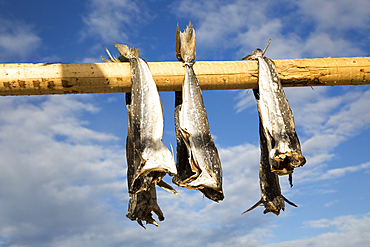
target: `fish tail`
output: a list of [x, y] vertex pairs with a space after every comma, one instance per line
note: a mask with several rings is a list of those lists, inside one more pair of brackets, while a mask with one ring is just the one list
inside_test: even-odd
[[115, 47], [116, 47], [120, 54], [121, 55], [128, 59], [137, 58], [139, 57], [139, 50], [138, 48], [134, 48], [128, 49], [130, 48], [126, 45], [122, 44], [118, 44], [114, 42]]
[[189, 24], [186, 28], [184, 32], [180, 32], [177, 24], [176, 39], [176, 55], [178, 60], [185, 63], [186, 64], [193, 64], [196, 56], [196, 38], [195, 31], [191, 23], [189, 20]]

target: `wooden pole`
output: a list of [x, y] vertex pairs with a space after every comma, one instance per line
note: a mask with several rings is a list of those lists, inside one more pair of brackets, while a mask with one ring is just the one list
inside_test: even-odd
[[[0, 95], [4, 96], [11, 95], [31, 95], [97, 93], [130, 92], [130, 63], [76, 63], [72, 64], [54, 63], [39, 63], [37, 64], [0, 64]], [[370, 57], [352, 57], [346, 58], [301, 59], [283, 60], [275, 60], [283, 87], [308, 86], [360, 85], [370, 83]], [[257, 87], [258, 70], [256, 61], [199, 61], [193, 66], [202, 90], [210, 90], [247, 89]], [[181, 62], [148, 62], [150, 69], [160, 91], [170, 91], [181, 90], [181, 86], [184, 75], [184, 69]]]

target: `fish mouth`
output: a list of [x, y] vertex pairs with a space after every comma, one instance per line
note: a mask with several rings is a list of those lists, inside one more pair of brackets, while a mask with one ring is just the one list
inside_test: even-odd
[[293, 173], [294, 168], [302, 166], [306, 163], [306, 160], [304, 156], [298, 154], [294, 154], [290, 152], [286, 153], [283, 153], [279, 154], [274, 157], [274, 161], [275, 161], [271, 168], [271, 171], [275, 173], [277, 175], [289, 175]]
[[203, 193], [205, 197], [216, 202], [221, 201], [224, 199], [224, 195], [222, 191], [218, 191], [214, 189], [205, 187], [201, 189], [198, 189]]
[[166, 174], [165, 172], [151, 171], [153, 172], [150, 172], [144, 176], [138, 177], [135, 179], [134, 179], [133, 183], [130, 187], [129, 189], [129, 193], [136, 194], [140, 193], [149, 189], [152, 184], [156, 184], [160, 182], [161, 180]]

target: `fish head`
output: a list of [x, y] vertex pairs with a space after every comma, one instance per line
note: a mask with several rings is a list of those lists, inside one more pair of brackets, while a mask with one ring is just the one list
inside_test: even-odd
[[203, 187], [202, 189], [198, 189], [204, 194], [204, 196], [211, 200], [212, 200], [216, 202], [222, 201], [224, 199], [224, 195], [222, 191], [220, 190], [216, 190], [212, 188]]
[[280, 210], [283, 210], [284, 212], [285, 208], [284, 201], [282, 197], [278, 196], [271, 201], [264, 202], [265, 209], [263, 213], [266, 214], [270, 212], [278, 216], [280, 214]]
[[285, 175], [292, 174], [294, 169], [295, 168], [304, 165], [306, 161], [305, 157], [299, 154], [295, 154], [291, 152], [289, 152], [285, 153], [275, 154], [273, 165], [272, 164], [271, 171], [273, 172], [277, 175]]

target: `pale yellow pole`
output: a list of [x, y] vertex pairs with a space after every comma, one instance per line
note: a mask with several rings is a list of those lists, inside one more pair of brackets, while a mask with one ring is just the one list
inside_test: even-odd
[[[0, 64], [0, 95], [4, 96], [11, 95], [34, 95], [92, 93], [107, 93], [130, 92], [130, 63], [73, 63], [69, 64], [57, 63], [38, 63], [36, 64]], [[338, 58], [275, 60], [283, 87], [306, 86], [363, 85], [361, 84], [370, 84], [370, 57], [351, 57], [349, 58]], [[257, 77], [258, 73], [256, 61], [199, 61], [193, 66], [202, 90], [248, 89], [257, 87]], [[170, 91], [181, 90], [181, 86], [184, 75], [184, 70], [181, 62], [148, 62], [150, 69], [160, 91]]]

